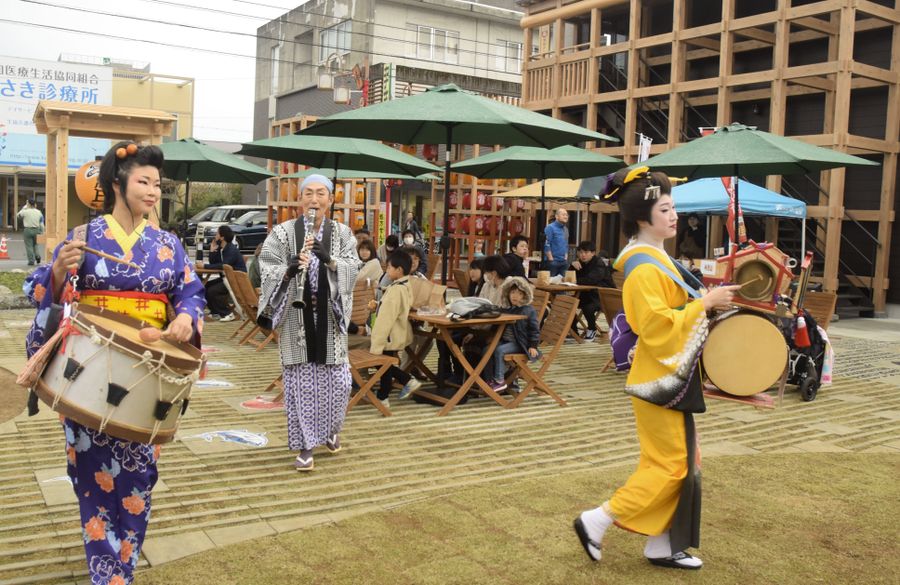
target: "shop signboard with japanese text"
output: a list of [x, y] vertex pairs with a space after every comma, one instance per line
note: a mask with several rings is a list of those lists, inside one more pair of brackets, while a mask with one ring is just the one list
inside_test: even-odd
[[[0, 164], [6, 165], [42, 167], [46, 165], [46, 137], [37, 133], [33, 120], [35, 110], [39, 100], [51, 100], [79, 104], [111, 105], [113, 91], [112, 68], [55, 61], [47, 61], [4, 56], [0, 56]], [[109, 140], [72, 137], [69, 142], [69, 167], [75, 169], [105, 153], [110, 144]]]

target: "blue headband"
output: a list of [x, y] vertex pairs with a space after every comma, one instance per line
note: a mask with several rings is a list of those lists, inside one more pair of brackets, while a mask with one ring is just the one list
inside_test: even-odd
[[333, 192], [334, 186], [331, 180], [320, 174], [311, 174], [304, 179], [300, 185], [299, 189], [301, 194], [308, 185], [316, 183], [324, 185], [329, 190], [329, 194]]

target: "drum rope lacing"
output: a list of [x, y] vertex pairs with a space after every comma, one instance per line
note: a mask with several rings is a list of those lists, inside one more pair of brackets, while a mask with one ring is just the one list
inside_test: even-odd
[[[79, 320], [77, 314], [65, 322], [66, 335], [83, 335], [76, 325], [83, 329], [93, 344], [103, 346], [83, 361], [82, 367], [102, 352], [106, 348], [113, 346], [122, 353], [130, 355], [139, 360], [131, 369], [144, 365], [148, 371], [125, 389], [130, 391], [151, 375], [157, 374], [157, 400], [163, 402], [163, 380], [180, 388], [168, 403], [177, 404], [190, 389], [194, 381], [198, 379], [205, 356], [200, 357], [201, 367], [186, 375], [170, 367], [165, 361], [167, 356], [166, 351], [160, 351], [161, 356], [155, 360], [151, 351], [145, 350], [140, 353], [115, 342], [116, 333], [112, 331], [108, 338], [103, 336], [94, 325]], [[111, 418], [115, 413], [117, 406], [108, 404], [106, 415], [101, 419], [99, 431], [103, 433]], [[68, 380], [62, 392], [55, 396], [51, 408], [55, 409], [61, 399], [70, 388], [74, 380]], [[112, 383], [112, 355], [107, 351], [107, 375], [108, 383]], [[148, 443], [153, 442], [163, 421], [156, 420]], [[65, 351], [66, 347], [60, 348]]]

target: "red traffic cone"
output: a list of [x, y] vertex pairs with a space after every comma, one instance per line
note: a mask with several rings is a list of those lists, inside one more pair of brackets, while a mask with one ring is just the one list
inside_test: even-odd
[[7, 246], [7, 239], [4, 233], [0, 237], [0, 260], [5, 260], [9, 259], [8, 251]]
[[797, 318], [796, 329], [794, 339], [795, 346], [799, 348], [805, 348], [810, 346], [811, 344], [807, 327], [804, 317], [802, 315]]

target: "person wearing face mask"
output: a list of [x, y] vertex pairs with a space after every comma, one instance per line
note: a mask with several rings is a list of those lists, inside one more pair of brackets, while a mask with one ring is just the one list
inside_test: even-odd
[[412, 246], [419, 250], [420, 261], [417, 267], [413, 269], [413, 273], [418, 273], [421, 275], [427, 274], [428, 264], [426, 255], [423, 248], [416, 240], [416, 233], [408, 229], [407, 229], [402, 232], [402, 239], [401, 241], [403, 246]]

